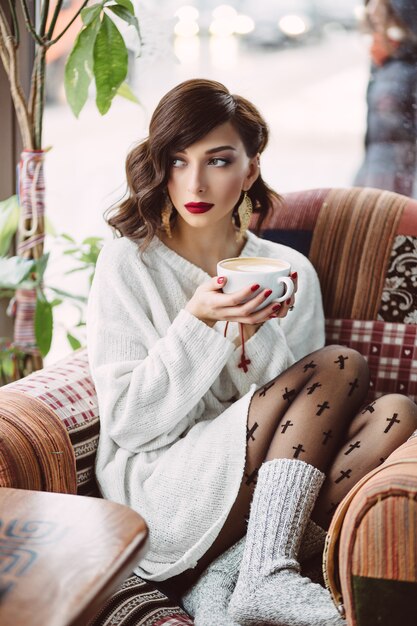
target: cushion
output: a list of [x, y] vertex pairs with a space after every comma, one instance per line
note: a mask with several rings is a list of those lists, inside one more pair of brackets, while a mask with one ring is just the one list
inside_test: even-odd
[[398, 235], [394, 240], [384, 284], [378, 318], [391, 322], [396, 322], [403, 321], [409, 324], [417, 324], [417, 236], [405, 235]]
[[[367, 188], [315, 189], [284, 194], [284, 205], [275, 207], [262, 227], [262, 237], [294, 247], [310, 258], [318, 273], [322, 287], [325, 315], [329, 318], [364, 319], [413, 324], [417, 319], [417, 201], [393, 192]], [[256, 220], [254, 216], [251, 226], [255, 226]]]
[[107, 602], [96, 617], [87, 626], [193, 626], [193, 620], [178, 606], [150, 583], [133, 574], [127, 579], [123, 583]]
[[326, 343], [344, 345], [357, 350], [367, 359], [370, 371], [371, 381], [367, 402], [371, 402], [385, 393], [401, 393], [407, 395], [417, 402], [417, 324], [389, 323], [380, 321], [335, 319], [326, 319]]

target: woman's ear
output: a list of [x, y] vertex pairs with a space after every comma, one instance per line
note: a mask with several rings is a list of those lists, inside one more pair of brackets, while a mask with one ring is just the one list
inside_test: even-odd
[[244, 181], [243, 188], [244, 191], [248, 191], [259, 176], [260, 174], [260, 155], [259, 153], [252, 158], [251, 158], [248, 165], [248, 169], [247, 174]]

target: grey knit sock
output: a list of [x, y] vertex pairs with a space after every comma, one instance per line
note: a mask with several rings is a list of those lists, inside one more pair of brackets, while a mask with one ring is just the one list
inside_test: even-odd
[[260, 469], [252, 503], [243, 557], [238, 580], [229, 605], [229, 614], [241, 625], [275, 624], [281, 626], [338, 626], [344, 624], [332, 602], [329, 593], [322, 587], [301, 576], [298, 555], [300, 544], [314, 504], [324, 480], [324, 474], [312, 466], [297, 459], [277, 459], [263, 464]]
[[210, 564], [208, 568], [204, 571], [195, 584], [182, 598], [182, 602], [185, 609], [194, 619], [195, 626], [238, 626], [227, 612], [228, 605], [237, 580], [244, 548], [245, 538], [242, 538]]
[[327, 535], [326, 531], [310, 519], [308, 523], [301, 542], [298, 559], [301, 567], [301, 575], [311, 579], [313, 582], [321, 584], [324, 588], [323, 563], [323, 555], [325, 540]]
[[323, 553], [325, 541], [327, 533], [323, 528], [316, 524], [313, 520], [309, 519], [304, 533], [301, 542], [298, 557], [300, 563], [307, 561], [313, 557]]

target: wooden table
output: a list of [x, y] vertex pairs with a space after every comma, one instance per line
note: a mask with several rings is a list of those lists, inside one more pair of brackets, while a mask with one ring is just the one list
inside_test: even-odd
[[129, 574], [139, 561], [145, 550], [148, 532], [144, 520], [130, 508], [101, 499], [71, 495], [2, 488], [0, 494], [0, 626], [84, 626], [98, 611], [106, 599]]

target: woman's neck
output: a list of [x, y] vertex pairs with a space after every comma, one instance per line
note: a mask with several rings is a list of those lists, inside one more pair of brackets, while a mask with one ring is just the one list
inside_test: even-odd
[[179, 228], [173, 227], [172, 238], [169, 238], [164, 232], [160, 237], [165, 245], [213, 277], [217, 272], [216, 267], [218, 262], [223, 259], [239, 256], [247, 240], [236, 242], [236, 236], [237, 232], [232, 225], [229, 229], [215, 232], [211, 232], [207, 229], [201, 230], [187, 227]]

